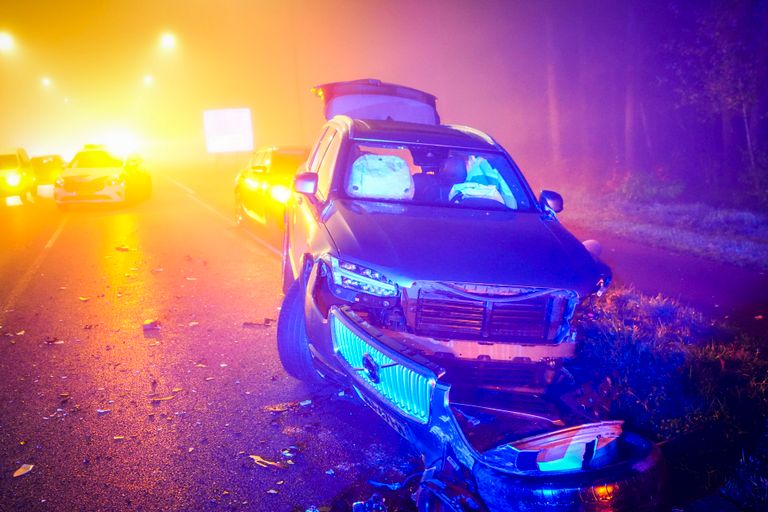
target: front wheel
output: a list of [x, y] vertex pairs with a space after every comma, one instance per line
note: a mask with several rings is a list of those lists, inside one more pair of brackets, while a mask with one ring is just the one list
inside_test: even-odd
[[300, 281], [296, 281], [290, 287], [283, 301], [278, 320], [277, 331], [277, 345], [279, 357], [283, 367], [289, 375], [308, 384], [321, 384], [323, 380], [315, 369], [309, 347], [309, 340], [306, 330], [304, 311], [304, 298], [305, 294], [304, 287]]

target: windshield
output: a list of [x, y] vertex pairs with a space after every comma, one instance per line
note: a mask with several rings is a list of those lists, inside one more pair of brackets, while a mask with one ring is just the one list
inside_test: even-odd
[[71, 167], [82, 168], [115, 167], [120, 167], [123, 165], [121, 160], [112, 156], [105, 151], [85, 151], [77, 154], [70, 165]]
[[502, 153], [475, 150], [413, 144], [386, 144], [362, 142], [352, 146], [344, 176], [344, 190], [347, 196], [355, 198], [447, 206], [526, 211], [533, 209], [532, 204], [521, 176], [513, 167], [512, 162]]
[[0, 157], [0, 170], [16, 169], [19, 165], [18, 159], [15, 154], [2, 154]]

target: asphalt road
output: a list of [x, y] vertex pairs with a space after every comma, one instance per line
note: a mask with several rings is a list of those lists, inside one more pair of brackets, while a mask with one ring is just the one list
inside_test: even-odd
[[[418, 468], [418, 459], [409, 446], [347, 392], [340, 396], [337, 389], [308, 389], [284, 373], [277, 359], [274, 322], [281, 302], [279, 260], [272, 235], [237, 228], [232, 221], [232, 174], [181, 172], [154, 173], [154, 196], [147, 202], [123, 208], [82, 208], [60, 213], [50, 199], [40, 198], [32, 205], [0, 209], [0, 510], [300, 510], [367, 498], [375, 490], [367, 480], [396, 482]], [[407, 509], [407, 496], [388, 493], [393, 510]], [[159, 321], [159, 330], [143, 330], [145, 320]], [[12, 476], [24, 463], [35, 466], [27, 474]]]

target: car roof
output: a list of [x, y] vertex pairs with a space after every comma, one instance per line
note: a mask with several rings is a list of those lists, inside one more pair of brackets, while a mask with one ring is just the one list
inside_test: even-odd
[[464, 126], [454, 125], [437, 125], [392, 121], [351, 119], [343, 116], [337, 116], [333, 119], [347, 126], [351, 140], [387, 141], [428, 144], [488, 150], [501, 150], [500, 146], [488, 135], [478, 130]]

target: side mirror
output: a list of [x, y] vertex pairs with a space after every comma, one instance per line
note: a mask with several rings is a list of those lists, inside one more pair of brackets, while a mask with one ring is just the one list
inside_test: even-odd
[[563, 210], [563, 199], [561, 195], [556, 192], [548, 190], [542, 190], [539, 199], [540, 204], [545, 207], [550, 209], [557, 214]]
[[314, 196], [317, 191], [318, 177], [316, 173], [310, 173], [306, 172], [295, 175], [293, 186], [293, 190], [298, 193], [308, 196]]

